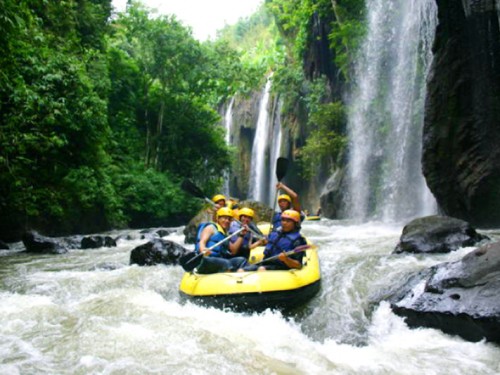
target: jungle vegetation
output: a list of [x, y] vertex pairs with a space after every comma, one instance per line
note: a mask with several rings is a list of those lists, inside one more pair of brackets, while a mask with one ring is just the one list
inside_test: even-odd
[[363, 1], [310, 0], [298, 2], [291, 0], [268, 0], [255, 15], [223, 29], [215, 41], [201, 42], [193, 38], [190, 30], [173, 16], [157, 15], [137, 1], [129, 1], [126, 12], [114, 14], [110, 0], [48, 0], [41, 2], [22, 0], [0, 0], [0, 190], [0, 239], [15, 240], [25, 229], [38, 228], [48, 234], [82, 233], [120, 227], [139, 227], [182, 224], [191, 217], [201, 205], [180, 189], [180, 181], [189, 177], [210, 195], [221, 185], [223, 173], [231, 164], [231, 151], [225, 144], [217, 108], [235, 93], [244, 95], [259, 88], [267, 72], [275, 71], [276, 89], [288, 97], [291, 108], [298, 101], [309, 101], [311, 125], [314, 135], [304, 149], [304, 160], [312, 160], [310, 153], [325, 152], [342, 145], [342, 138], [333, 145], [316, 145], [324, 136], [342, 128], [337, 121], [328, 121], [321, 117], [343, 110], [325, 107], [328, 95], [320, 95], [313, 101], [302, 88], [308, 85], [301, 70], [301, 56], [307, 48], [311, 15], [315, 12], [329, 12], [338, 16], [331, 26], [331, 48], [337, 50], [335, 62], [347, 77], [356, 42], [362, 33]]

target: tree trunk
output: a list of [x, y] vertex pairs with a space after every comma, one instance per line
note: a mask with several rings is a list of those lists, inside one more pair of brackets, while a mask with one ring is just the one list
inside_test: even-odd
[[160, 106], [158, 117], [156, 133], [156, 153], [154, 162], [154, 166], [157, 171], [161, 170], [159, 155], [160, 157], [161, 151], [161, 137], [163, 126], [163, 121], [165, 106], [164, 100], [162, 100]]

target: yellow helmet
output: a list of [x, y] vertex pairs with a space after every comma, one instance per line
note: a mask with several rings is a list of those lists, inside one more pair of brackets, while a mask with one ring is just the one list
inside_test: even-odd
[[281, 217], [281, 218], [290, 219], [297, 223], [300, 223], [300, 213], [294, 210], [286, 210], [282, 212]]
[[238, 216], [241, 217], [243, 215], [247, 216], [253, 219], [254, 217], [254, 210], [253, 210], [250, 208], [244, 207], [238, 211]]
[[226, 201], [226, 197], [225, 196], [221, 194], [218, 194], [216, 195], [212, 198], [212, 200], [215, 204], [216, 203], [221, 200], [222, 200]]
[[222, 207], [218, 209], [216, 213], [218, 218], [222, 216], [226, 216], [233, 217], [233, 212], [230, 208], [226, 207]]
[[286, 194], [283, 194], [278, 197], [278, 201], [283, 200], [285, 200], [291, 203], [292, 203], [292, 200], [290, 196]]

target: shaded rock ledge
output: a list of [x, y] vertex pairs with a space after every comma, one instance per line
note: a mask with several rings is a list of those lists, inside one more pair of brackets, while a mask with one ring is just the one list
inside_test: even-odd
[[459, 261], [439, 264], [411, 276], [406, 284], [391, 293], [388, 299], [394, 312], [398, 315], [404, 317], [407, 324], [411, 327], [426, 327], [439, 329], [446, 333], [460, 336], [469, 341], [476, 342], [483, 339], [500, 344], [500, 242], [484, 245], [468, 254]]
[[462, 220], [445, 216], [434, 215], [415, 219], [406, 225], [403, 230], [400, 240], [393, 253], [401, 253], [405, 252], [414, 253], [445, 253], [450, 252], [462, 247], [473, 246], [484, 240], [489, 240], [487, 236], [477, 233], [475, 229], [468, 223]]
[[161, 239], [154, 239], [133, 249], [130, 256], [130, 264], [136, 264], [142, 266], [150, 266], [159, 264], [172, 265], [176, 265], [179, 263], [179, 259], [189, 251], [180, 245], [172, 241]]

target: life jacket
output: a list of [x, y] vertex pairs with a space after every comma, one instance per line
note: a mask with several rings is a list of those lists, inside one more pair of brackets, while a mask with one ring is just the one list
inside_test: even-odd
[[305, 240], [298, 230], [290, 232], [284, 232], [280, 231], [272, 232], [269, 237], [268, 242], [264, 251], [264, 259], [273, 256], [277, 255], [284, 251], [289, 251], [294, 249], [295, 247], [306, 244]]
[[[209, 239], [206, 244], [207, 249], [208, 248], [214, 245], [227, 237], [227, 234], [224, 230], [218, 223], [210, 222], [204, 222], [199, 225], [197, 231], [195, 249], [196, 252], [199, 253], [199, 243], [201, 238], [201, 234], [205, 227], [209, 225], [213, 225], [215, 227], [216, 231]], [[230, 254], [228, 243], [230, 241], [227, 241], [212, 249], [211, 251], [210, 257], [228, 257]]]
[[[229, 231], [229, 235], [233, 234], [242, 228], [242, 225], [235, 221], [234, 220], [231, 224]], [[251, 237], [251, 233], [252, 232], [248, 231], [243, 238], [243, 241], [242, 246], [244, 247], [248, 247]], [[237, 235], [232, 237], [230, 241], [232, 243], [233, 243], [237, 241], [239, 237]]]

